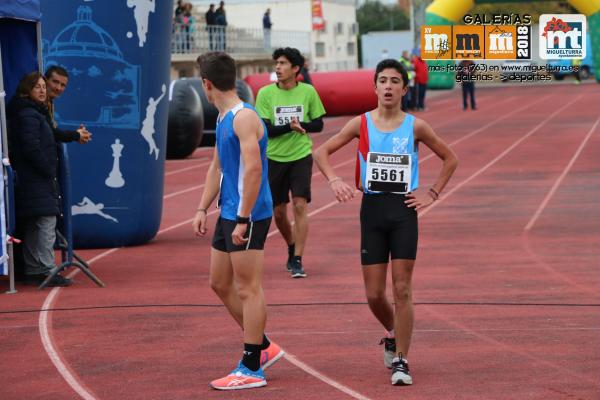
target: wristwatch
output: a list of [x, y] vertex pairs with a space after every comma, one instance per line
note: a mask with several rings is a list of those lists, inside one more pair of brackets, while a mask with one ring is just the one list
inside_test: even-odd
[[248, 217], [244, 217], [237, 215], [236, 218], [236, 223], [239, 224], [248, 224], [250, 222], [250, 218]]

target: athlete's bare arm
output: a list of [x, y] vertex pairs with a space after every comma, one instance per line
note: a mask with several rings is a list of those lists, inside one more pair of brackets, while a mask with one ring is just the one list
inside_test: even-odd
[[207, 231], [207, 211], [220, 191], [220, 187], [221, 169], [217, 149], [215, 145], [212, 161], [207, 172], [204, 190], [195, 215], [192, 225], [196, 236], [204, 236]]
[[443, 162], [439, 175], [432, 187], [434, 193], [430, 193], [429, 190], [418, 190], [407, 195], [407, 200], [405, 202], [410, 208], [415, 207], [419, 210], [432, 204], [444, 188], [448, 182], [458, 165], [458, 158], [454, 152], [433, 130], [430, 125], [421, 119], [416, 118], [414, 124], [414, 135], [416, 144], [421, 142], [431, 149]]
[[341, 202], [347, 201], [353, 198], [355, 190], [344, 182], [336, 174], [329, 161], [329, 156], [337, 151], [353, 140], [360, 137], [361, 116], [354, 118], [347, 123], [340, 132], [335, 135], [328, 140], [315, 151], [313, 155], [315, 161], [318, 167], [330, 184], [330, 186], [334, 193], [337, 200]]
[[[263, 127], [257, 114], [251, 110], [247, 109], [242, 109], [236, 115], [233, 123], [234, 131], [240, 142], [240, 151], [244, 169], [243, 184], [243, 189], [239, 213], [241, 217], [249, 217], [256, 201], [260, 189], [262, 174], [262, 164], [259, 143], [259, 139], [267, 132], [263, 132]], [[243, 237], [246, 230], [246, 224], [238, 224], [234, 230], [232, 236], [234, 244], [239, 245], [246, 243], [248, 239]]]

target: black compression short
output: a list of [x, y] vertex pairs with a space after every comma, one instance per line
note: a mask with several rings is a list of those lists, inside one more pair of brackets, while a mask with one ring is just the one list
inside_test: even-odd
[[216, 224], [212, 243], [212, 247], [220, 251], [229, 253], [238, 251], [253, 250], [263, 250], [271, 222], [271, 218], [255, 221], [249, 223], [244, 237], [250, 239], [245, 245], [234, 245], [231, 235], [237, 224], [236, 222], [219, 217]]
[[405, 205], [405, 195], [395, 194], [363, 194], [360, 216], [361, 226], [361, 264], [366, 265], [388, 263], [389, 259], [406, 259], [414, 260], [416, 258], [418, 238], [418, 219], [416, 210]]

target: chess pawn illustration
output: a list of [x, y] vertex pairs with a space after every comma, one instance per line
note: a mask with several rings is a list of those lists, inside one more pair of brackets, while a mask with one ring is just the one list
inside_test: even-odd
[[113, 167], [108, 177], [105, 181], [106, 185], [113, 188], [119, 188], [124, 186], [125, 182], [122, 176], [120, 169], [120, 159], [122, 151], [124, 145], [120, 143], [120, 139], [116, 139], [114, 144], [110, 145], [113, 151]]

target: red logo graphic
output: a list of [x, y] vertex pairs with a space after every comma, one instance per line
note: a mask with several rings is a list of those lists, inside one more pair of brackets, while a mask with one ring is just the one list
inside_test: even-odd
[[[559, 19], [553, 17], [550, 21], [549, 20], [544, 28], [544, 32], [541, 36], [547, 37], [548, 30], [554, 32], [561, 31], [566, 33], [574, 29], [568, 24], [568, 23], [559, 18]], [[558, 37], [554, 37], [554, 44], [557, 45], [559, 41]]]

